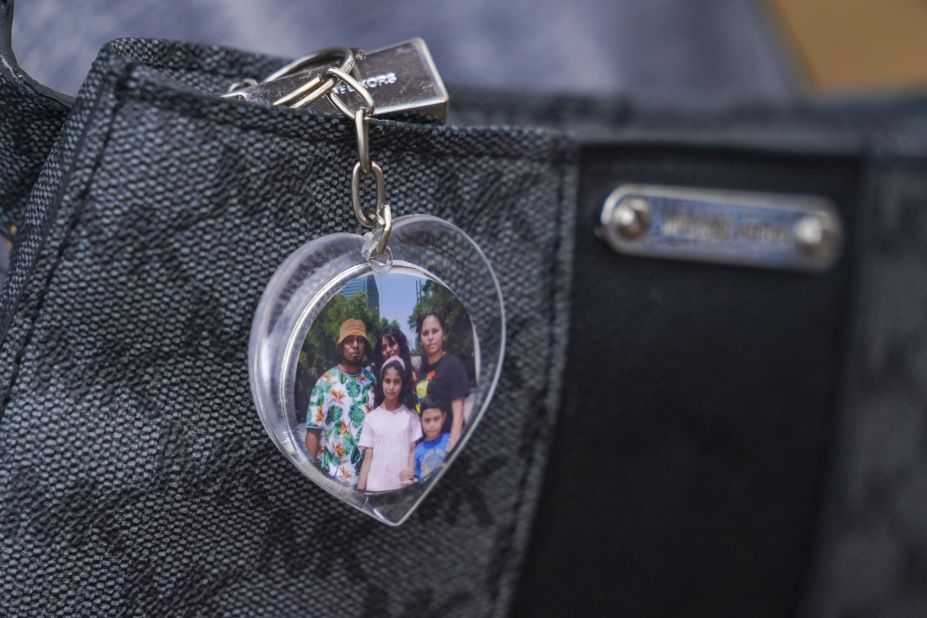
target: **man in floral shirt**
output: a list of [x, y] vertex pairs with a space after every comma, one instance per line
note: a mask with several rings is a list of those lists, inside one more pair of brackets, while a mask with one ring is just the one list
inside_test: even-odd
[[348, 319], [340, 325], [338, 344], [341, 361], [322, 375], [317, 382], [310, 396], [306, 422], [306, 445], [311, 455], [316, 458], [321, 469], [333, 477], [351, 486], [356, 486], [363, 459], [363, 452], [357, 445], [366, 415], [374, 408], [375, 376], [363, 366], [369, 346], [364, 323], [356, 319]]

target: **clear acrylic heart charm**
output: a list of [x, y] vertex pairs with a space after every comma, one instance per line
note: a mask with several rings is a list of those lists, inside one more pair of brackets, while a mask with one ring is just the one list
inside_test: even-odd
[[260, 300], [251, 331], [249, 347], [249, 381], [258, 413], [273, 442], [304, 475], [337, 498], [389, 525], [399, 525], [408, 518], [461, 452], [489, 405], [500, 374], [504, 354], [505, 322], [501, 290], [491, 266], [475, 242], [455, 225], [429, 215], [411, 215], [394, 220], [387, 252], [374, 261], [366, 258], [377, 237], [345, 233], [324, 236], [304, 244], [277, 269]]

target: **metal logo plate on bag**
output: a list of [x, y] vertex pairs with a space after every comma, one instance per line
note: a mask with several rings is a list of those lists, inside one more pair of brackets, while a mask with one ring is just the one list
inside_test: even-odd
[[826, 197], [628, 184], [617, 187], [606, 199], [601, 212], [599, 234], [618, 252], [631, 255], [673, 259], [723, 263], [766, 268], [811, 271], [821, 271], [831, 266], [839, 256], [842, 238], [842, 227], [834, 205]]

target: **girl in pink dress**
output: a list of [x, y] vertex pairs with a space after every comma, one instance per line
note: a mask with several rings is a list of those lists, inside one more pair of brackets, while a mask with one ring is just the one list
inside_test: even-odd
[[373, 492], [395, 490], [408, 483], [413, 476], [415, 444], [422, 436], [421, 424], [416, 413], [411, 410], [414, 405], [413, 381], [410, 376], [410, 369], [400, 356], [392, 356], [383, 363], [377, 386], [376, 401], [378, 405], [365, 419], [358, 444], [365, 452], [357, 487], [361, 491]]

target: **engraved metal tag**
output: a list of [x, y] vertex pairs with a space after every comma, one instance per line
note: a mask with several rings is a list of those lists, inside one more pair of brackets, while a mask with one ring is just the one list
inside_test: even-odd
[[[363, 59], [358, 59], [356, 64], [360, 82], [370, 92], [376, 103], [375, 117], [380, 117], [408, 113], [422, 114], [442, 121], [447, 118], [449, 97], [425, 43], [420, 37], [367, 53]], [[249, 102], [271, 106], [276, 101], [323, 71], [326, 67], [319, 67], [227, 93], [223, 98], [238, 98]], [[338, 114], [338, 110], [324, 97], [307, 107], [315, 112]], [[353, 91], [343, 82], [334, 88], [335, 94], [344, 95]]]
[[673, 259], [724, 263], [765, 268], [819, 271], [830, 267], [840, 254], [842, 228], [836, 209], [828, 199], [812, 196], [639, 185], [621, 185], [606, 198], [602, 209], [600, 235], [617, 251], [624, 254]]

